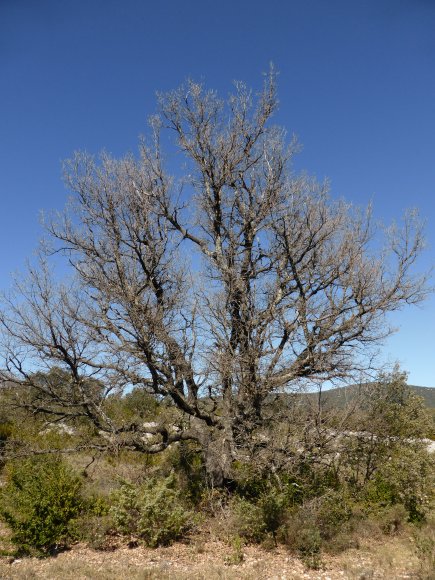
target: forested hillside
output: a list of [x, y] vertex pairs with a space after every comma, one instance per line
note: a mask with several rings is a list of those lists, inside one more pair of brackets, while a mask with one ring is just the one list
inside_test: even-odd
[[[326, 406], [337, 407], [342, 407], [359, 397], [367, 386], [368, 385], [351, 385], [344, 387], [329, 389], [322, 391], [321, 396], [322, 403]], [[423, 399], [426, 406], [431, 409], [435, 408], [435, 387], [428, 387], [409, 385], [407, 386], [413, 394]], [[318, 393], [310, 395], [314, 398], [318, 398]]]

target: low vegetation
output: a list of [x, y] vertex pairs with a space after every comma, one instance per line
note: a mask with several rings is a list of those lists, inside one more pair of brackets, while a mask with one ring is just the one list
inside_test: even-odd
[[10, 462], [5, 471], [5, 484], [1, 490], [0, 503], [0, 516], [11, 529], [12, 533], [11, 540], [17, 547], [18, 553], [34, 553], [47, 554], [54, 549], [67, 544], [71, 539], [69, 524], [86, 508], [81, 493], [82, 481], [80, 477], [72, 472], [71, 468], [58, 457], [40, 456], [24, 460]]
[[[310, 568], [321, 568], [327, 557], [358, 549], [365, 537], [412, 537], [416, 577], [429, 578], [433, 567], [435, 457], [428, 453], [423, 439], [430, 428], [430, 419], [423, 402], [406, 387], [404, 376], [396, 373], [371, 386], [359, 408], [348, 420], [354, 430], [337, 433], [335, 424], [348, 413], [343, 409], [332, 414], [327, 410], [317, 433], [303, 434], [305, 445], [286, 467], [271, 469], [260, 461], [253, 463], [234, 462], [231, 480], [219, 487], [211, 486], [198, 449], [191, 442], [177, 443], [158, 456], [120, 450], [88, 452], [61, 453], [75, 440], [80, 440], [87, 432], [86, 425], [75, 424], [73, 433], [60, 425], [48, 427], [43, 417], [22, 423], [22, 410], [11, 411], [2, 427], [4, 449], [23, 451], [29, 444], [37, 455], [6, 460], [2, 472], [3, 483], [0, 493], [0, 517], [9, 530], [10, 549], [3, 548], [3, 554], [48, 556], [78, 542], [98, 550], [108, 550], [121, 545], [157, 547], [169, 545], [180, 540], [197, 544], [204, 536], [227, 544], [230, 553], [224, 559], [226, 565], [240, 565], [248, 546], [255, 545], [266, 551], [286, 549]], [[149, 422], [153, 415], [174, 412], [138, 398], [138, 394], [132, 393], [126, 398], [113, 399], [108, 406], [112, 414], [141, 413]], [[46, 453], [47, 438], [59, 445], [59, 454]]]

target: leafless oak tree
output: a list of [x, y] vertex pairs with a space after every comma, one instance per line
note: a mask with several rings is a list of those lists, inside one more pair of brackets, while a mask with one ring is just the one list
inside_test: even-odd
[[[194, 82], [159, 98], [159, 114], [151, 119], [151, 138], [140, 145], [140, 155], [116, 159], [104, 154], [98, 159], [81, 152], [66, 164], [66, 181], [74, 195], [65, 213], [47, 221], [53, 250], [67, 257], [75, 273], [72, 283], [54, 283], [45, 257], [39, 266], [30, 268], [27, 279], [17, 281], [17, 294], [9, 297], [1, 315], [4, 359], [10, 378], [34, 393], [21, 401], [31, 410], [64, 420], [83, 415], [102, 433], [131, 447], [156, 452], [181, 439], [196, 439], [205, 447], [218, 444], [223, 464], [228, 464], [252, 439], [254, 432], [273, 419], [267, 403], [274, 394], [294, 389], [307, 381], [321, 382], [351, 375], [370, 364], [373, 348], [391, 332], [384, 315], [407, 304], [419, 302], [425, 295], [425, 278], [413, 276], [412, 267], [423, 245], [421, 229], [413, 214], [406, 215], [403, 228], [393, 226], [382, 232], [372, 224], [370, 210], [364, 211], [328, 197], [327, 186], [306, 175], [294, 175], [290, 165], [297, 146], [287, 142], [284, 130], [269, 123], [277, 105], [275, 76], [268, 76], [260, 95], [253, 95], [241, 82], [226, 103]], [[105, 411], [104, 401], [109, 394], [136, 386], [161, 399], [170, 399], [178, 412], [178, 424], [116, 423]], [[170, 177], [160, 143], [174, 135], [177, 151], [184, 156], [184, 178]], [[42, 367], [58, 366], [68, 372], [68, 383], [59, 387], [35, 372]]]

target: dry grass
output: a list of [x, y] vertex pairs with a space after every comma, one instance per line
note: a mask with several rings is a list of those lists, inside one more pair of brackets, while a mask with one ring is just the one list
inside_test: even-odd
[[241, 578], [256, 580], [270, 578], [304, 578], [304, 566], [284, 552], [278, 552], [274, 554], [263, 554], [260, 550], [246, 547], [243, 562], [232, 567], [224, 563], [231, 554], [231, 549], [217, 541], [203, 545], [199, 551], [196, 544], [180, 544], [167, 548], [151, 550], [140, 547], [135, 549], [121, 548], [113, 552], [97, 552], [79, 546], [70, 551], [60, 554], [55, 558], [43, 560], [31, 559], [18, 560], [12, 563], [0, 562], [0, 578], [18, 578], [71, 579], [114, 580], [119, 578], [160, 580], [215, 579], [235, 580]]
[[395, 580], [403, 578], [408, 578], [417, 579], [418, 561], [414, 551], [412, 543], [408, 537], [401, 538], [390, 538], [387, 542], [373, 541], [365, 541], [358, 550], [354, 549], [349, 550], [340, 555], [338, 562], [344, 573], [344, 577], [353, 580], [368, 580], [372, 578], [381, 578], [387, 580]]
[[310, 579], [337, 580], [341, 579], [358, 580], [381, 579], [390, 580], [423, 578], [418, 574], [419, 566], [409, 537], [385, 539], [381, 541], [365, 541], [359, 550], [351, 549], [338, 556], [324, 556], [322, 570], [307, 570], [301, 561], [293, 557], [283, 548], [267, 551], [251, 546], [243, 547], [243, 561], [233, 565], [228, 565], [232, 555], [232, 548], [221, 542], [204, 542], [203, 538], [192, 538], [191, 542], [153, 550], [140, 547], [132, 549], [121, 547], [111, 552], [94, 551], [79, 545], [52, 558], [41, 560], [32, 558], [17, 560], [0, 558], [0, 576], [1, 580], [14, 579], [111, 580], [122, 578], [134, 580], [240, 580], [297, 580]]
[[76, 454], [65, 457], [76, 472], [86, 474], [86, 480], [91, 491], [99, 494], [105, 496], [109, 495], [113, 490], [118, 488], [121, 480], [139, 481], [143, 478], [145, 471], [145, 465], [143, 459], [139, 460], [137, 455], [125, 453], [121, 457], [99, 456], [93, 457], [89, 455], [81, 454]]

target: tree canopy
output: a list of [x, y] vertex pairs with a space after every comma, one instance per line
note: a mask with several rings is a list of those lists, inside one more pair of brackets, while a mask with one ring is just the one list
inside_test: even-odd
[[[295, 174], [290, 166], [298, 144], [287, 141], [285, 130], [270, 123], [278, 104], [273, 71], [257, 96], [240, 82], [226, 101], [193, 81], [159, 98], [158, 113], [150, 119], [150, 136], [141, 142], [138, 156], [128, 155], [118, 160], [105, 153], [98, 158], [80, 152], [65, 164], [65, 177], [73, 198], [63, 214], [52, 216], [46, 223], [50, 241], [39, 265], [30, 267], [27, 277], [17, 281], [15, 295], [7, 296], [0, 317], [4, 361], [9, 380], [35, 388], [40, 395], [25, 400], [35, 410], [67, 420], [83, 416], [109, 437], [123, 437], [126, 445], [152, 452], [159, 451], [176, 441], [193, 438], [205, 446], [219, 440], [226, 460], [234, 459], [258, 429], [274, 419], [267, 403], [272, 395], [299, 388], [305, 381], [321, 382], [350, 376], [372, 366], [373, 349], [392, 331], [385, 317], [388, 313], [424, 299], [427, 281], [412, 271], [423, 244], [421, 227], [414, 212], [407, 213], [401, 227], [378, 228], [373, 224], [370, 211], [329, 197], [327, 185], [305, 174]], [[170, 422], [113, 421], [103, 404], [109, 395], [134, 388], [139, 388], [161, 400], [169, 400], [176, 411]], [[64, 254], [75, 272], [71, 282], [56, 283], [50, 273], [50, 253]], [[68, 373], [68, 384], [46, 383], [35, 370], [56, 366]], [[165, 150], [179, 152], [184, 173], [180, 179], [168, 173]]]

